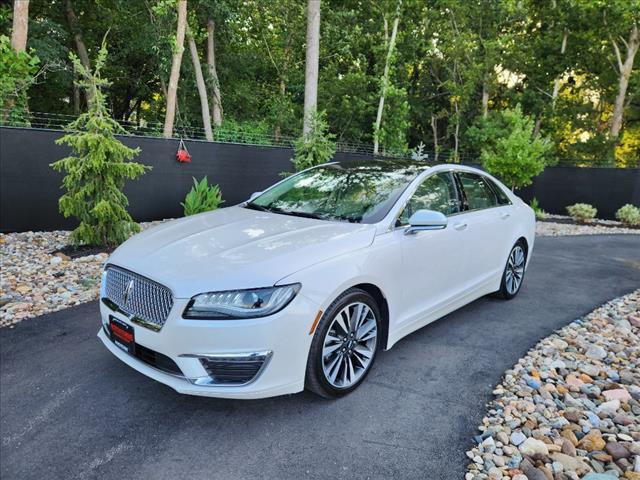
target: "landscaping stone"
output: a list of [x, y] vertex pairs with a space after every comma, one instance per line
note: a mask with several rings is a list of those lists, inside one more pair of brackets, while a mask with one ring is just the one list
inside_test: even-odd
[[[640, 329], [627, 319], [640, 314], [640, 289], [629, 295], [613, 300], [541, 341], [511, 368], [505, 372], [503, 380], [494, 390], [496, 397], [488, 406], [488, 413], [483, 420], [477, 445], [468, 452], [469, 457], [488, 455], [490, 462], [471, 464], [468, 469], [474, 480], [491, 478], [541, 480], [640, 480]], [[619, 325], [626, 325], [625, 320], [631, 328], [623, 333]], [[493, 454], [486, 453], [495, 447]]]
[[[70, 231], [54, 231], [52, 232], [28, 232], [5, 234], [0, 234], [0, 263], [2, 270], [0, 277], [0, 327], [10, 326], [28, 318], [60, 310], [75, 305], [97, 299], [99, 294], [101, 270], [108, 257], [107, 253], [92, 254], [72, 259], [63, 253], [53, 253], [68, 244]], [[148, 222], [140, 225], [144, 229], [161, 222]]]
[[[540, 221], [536, 222], [536, 235], [543, 236], [587, 235], [600, 234], [640, 234], [640, 230], [627, 228], [619, 222], [611, 220], [602, 220], [589, 224], [581, 224], [561, 223], [571, 219], [567, 216], [547, 214], [547, 221]], [[555, 222], [552, 220], [558, 220], [559, 222]], [[638, 320], [640, 323], [640, 316]]]

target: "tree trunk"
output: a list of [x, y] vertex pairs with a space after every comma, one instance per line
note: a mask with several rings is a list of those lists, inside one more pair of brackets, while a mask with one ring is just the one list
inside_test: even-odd
[[399, 0], [397, 5], [396, 14], [394, 20], [386, 58], [382, 82], [381, 94], [378, 107], [374, 131], [374, 155], [379, 153], [379, 134], [382, 121], [382, 117], [386, 93], [388, 88], [389, 81], [390, 67], [396, 40], [398, 27], [400, 16], [400, 9], [401, 1]]
[[[291, 50], [292, 35], [288, 34], [285, 41], [283, 52], [283, 63], [280, 72], [280, 85], [279, 83], [280, 95], [283, 102], [285, 101], [287, 82], [287, 78], [290, 54]], [[281, 130], [281, 113], [279, 113], [274, 130], [274, 138], [277, 143], [280, 140]]]
[[[66, 0], [65, 7], [66, 5], [66, 12], [67, 20], [75, 42], [78, 56], [83, 66], [88, 70], [90, 70], [90, 62], [88, 53], [77, 18], [73, 9], [73, 5], [72, 0]], [[88, 106], [93, 95], [93, 91], [89, 88], [84, 89], [87, 102]]]
[[217, 72], [215, 57], [215, 21], [210, 17], [207, 22], [207, 30], [208, 34], [207, 39], [207, 62], [211, 85], [211, 118], [212, 116], [214, 126], [219, 126], [222, 124], [223, 112], [221, 101], [221, 97], [219, 80]]
[[435, 115], [431, 115], [431, 126], [433, 134], [434, 146], [434, 161], [436, 162], [438, 161], [439, 151], [438, 139], [437, 124], [437, 120]]
[[610, 132], [610, 137], [615, 140], [618, 139], [622, 125], [626, 92], [633, 67], [634, 59], [640, 45], [640, 37], [637, 23], [634, 23], [628, 39], [625, 44], [626, 48], [626, 57], [623, 63], [620, 51], [615, 41], [612, 37], [611, 40], [615, 52], [618, 65], [619, 81], [618, 93], [616, 97]]
[[167, 92], [167, 97], [166, 110], [163, 134], [164, 138], [171, 138], [173, 134], [173, 130], [176, 110], [178, 82], [179, 82], [181, 65], [184, 48], [184, 42], [187, 20], [187, 0], [178, 0], [177, 7], [178, 14], [176, 40], [175, 50], [172, 57], [172, 63], [171, 70]]
[[486, 119], [488, 115], [488, 108], [489, 94], [487, 82], [486, 81], [483, 83], [482, 90], [482, 118]]
[[28, 22], [29, 18], [28, 14], [29, 6], [29, 0], [14, 0], [13, 11], [13, 20], [11, 40], [11, 47], [17, 52], [24, 52], [26, 48], [28, 33]]
[[[555, 110], [555, 106], [557, 98], [558, 97], [561, 78], [557, 77], [554, 81], [554, 85], [552, 95], [552, 109]], [[564, 30], [563, 37], [561, 47], [561, 54], [564, 55], [566, 50], [567, 43], [568, 37], [568, 30]]]
[[320, 0], [307, 0], [307, 22], [306, 45], [305, 80], [304, 108], [303, 131], [303, 136], [307, 137], [311, 130], [311, 126], [312, 116], [316, 110], [317, 106], [317, 95], [318, 83], [319, 61], [320, 23]]
[[196, 44], [192, 36], [188, 30], [187, 32], [187, 37], [196, 79], [196, 83], [200, 99], [203, 124], [204, 126], [205, 136], [208, 141], [213, 141], [213, 136], [211, 126], [211, 119], [209, 109], [209, 104], [207, 96], [207, 91]]
[[460, 163], [459, 154], [459, 141], [460, 119], [460, 115], [458, 102], [454, 100], [455, 118], [456, 118], [454, 134], [454, 160], [456, 163]]
[[532, 138], [537, 138], [540, 133], [542, 120], [542, 113], [538, 113], [535, 119], [534, 127], [532, 133]]

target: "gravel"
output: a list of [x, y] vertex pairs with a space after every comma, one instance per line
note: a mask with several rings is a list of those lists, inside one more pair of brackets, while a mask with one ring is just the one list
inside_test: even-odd
[[[610, 234], [640, 234], [640, 229], [634, 229], [626, 228], [619, 222], [611, 220], [599, 220], [591, 224], [572, 224], [562, 223], [572, 219], [571, 217], [558, 215], [551, 215], [547, 214], [547, 221], [538, 221], [536, 224], [536, 234], [540, 236], [554, 236], [577, 235]], [[555, 223], [553, 220], [559, 220]]]
[[511, 369], [506, 371], [502, 382], [494, 390], [495, 399], [488, 405], [488, 412], [479, 428], [480, 433], [474, 438], [476, 445], [466, 453], [470, 460], [465, 480], [491, 479], [590, 480], [640, 479], [640, 289], [632, 293], [609, 302], [541, 341]]
[[[83, 256], [72, 259], [62, 253], [52, 254], [67, 245], [70, 231], [52, 231], [50, 232], [31, 232], [0, 234], [0, 259], [2, 270], [0, 278], [0, 327], [11, 326], [25, 319], [52, 312], [93, 300], [98, 299], [100, 274], [108, 255], [104, 253]], [[141, 223], [142, 228], [148, 228], [160, 222]]]

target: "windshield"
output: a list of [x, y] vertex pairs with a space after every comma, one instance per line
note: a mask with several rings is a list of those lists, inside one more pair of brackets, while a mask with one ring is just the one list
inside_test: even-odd
[[355, 163], [349, 164], [331, 164], [315, 168], [293, 176], [276, 185], [246, 204], [247, 208], [270, 211], [277, 213], [332, 220], [340, 220], [363, 223], [375, 223], [384, 218], [392, 206], [408, 185], [421, 170], [413, 164], [398, 165], [391, 162], [381, 162]]

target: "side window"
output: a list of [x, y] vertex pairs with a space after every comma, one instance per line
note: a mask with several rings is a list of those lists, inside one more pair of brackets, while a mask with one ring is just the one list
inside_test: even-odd
[[501, 205], [508, 205], [512, 203], [501, 187], [492, 180], [490, 178], [484, 177], [485, 181], [490, 184], [494, 191], [497, 196], [498, 202]]
[[468, 210], [475, 210], [489, 208], [496, 206], [499, 204], [497, 196], [490, 186], [486, 183], [482, 176], [473, 173], [465, 172], [458, 172], [458, 176], [462, 185], [465, 194], [467, 207]]
[[398, 225], [408, 225], [410, 216], [417, 211], [423, 209], [438, 211], [446, 215], [450, 215], [459, 212], [459, 204], [452, 176], [448, 173], [439, 173], [429, 177], [419, 185], [400, 216], [398, 221]]

